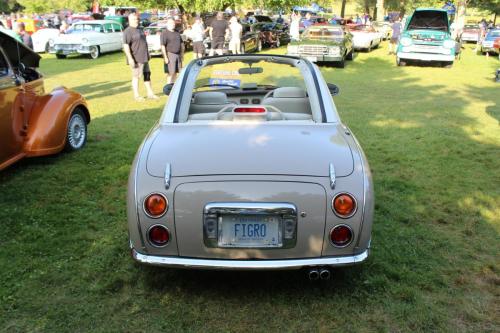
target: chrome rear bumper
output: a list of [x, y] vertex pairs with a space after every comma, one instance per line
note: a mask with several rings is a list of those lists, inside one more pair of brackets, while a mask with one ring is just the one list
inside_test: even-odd
[[178, 257], [164, 256], [155, 256], [142, 254], [131, 248], [132, 257], [137, 261], [144, 264], [177, 268], [203, 269], [226, 270], [276, 270], [299, 269], [304, 267], [319, 266], [347, 266], [361, 263], [366, 260], [369, 254], [369, 249], [357, 255], [337, 257], [327, 257], [300, 259], [266, 260], [229, 260], [205, 259]]

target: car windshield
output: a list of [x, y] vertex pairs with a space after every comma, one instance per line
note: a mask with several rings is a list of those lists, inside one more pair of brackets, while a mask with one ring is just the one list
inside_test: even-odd
[[103, 27], [101, 24], [74, 24], [71, 28], [67, 33], [74, 33], [91, 32], [89, 31], [98, 32], [104, 32]]
[[349, 28], [350, 30], [355, 31], [372, 31], [370, 26], [364, 25], [355, 25], [357, 26], [353, 26]]
[[408, 25], [407, 29], [410, 30], [421, 29], [440, 30], [448, 32], [448, 22], [447, 13], [443, 11], [416, 11], [413, 15]]
[[339, 28], [327, 27], [323, 28], [314, 28], [306, 30], [303, 34], [304, 38], [320, 40], [327, 39], [335, 38], [339, 38], [343, 37], [343, 30]]
[[[262, 60], [251, 65], [240, 61], [232, 61], [228, 63], [224, 63], [205, 66], [200, 72], [197, 78], [195, 86], [195, 90], [202, 90], [235, 89], [233, 87], [244, 89], [257, 86], [266, 87], [276, 87], [291, 86], [305, 88], [304, 80], [298, 68], [287, 64], [272, 63]], [[260, 71], [259, 73], [245, 73], [246, 69], [251, 71], [253, 68]]]
[[159, 34], [164, 30], [167, 28], [165, 27], [161, 27], [156, 26], [152, 27], [148, 27], [144, 29], [146, 35], [150, 35]]
[[285, 63], [267, 59], [247, 59], [228, 59], [224, 62], [210, 64], [201, 68], [195, 81], [192, 97], [188, 113], [188, 120], [211, 120], [233, 120], [251, 116], [264, 117], [264, 120], [299, 120], [312, 121], [312, 115], [311, 106], [307, 92], [303, 74], [299, 68], [290, 63]]

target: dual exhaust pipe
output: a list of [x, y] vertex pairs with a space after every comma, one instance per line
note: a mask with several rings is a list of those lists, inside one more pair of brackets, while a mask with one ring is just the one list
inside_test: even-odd
[[318, 269], [314, 268], [309, 270], [307, 275], [308, 275], [309, 280], [319, 280], [317, 279], [325, 280], [329, 280], [331, 277], [331, 273], [329, 269], [327, 268], [322, 268]]

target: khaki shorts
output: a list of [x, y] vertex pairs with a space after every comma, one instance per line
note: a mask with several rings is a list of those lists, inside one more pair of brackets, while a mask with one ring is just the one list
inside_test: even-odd
[[132, 68], [132, 77], [140, 79], [144, 74], [144, 73], [148, 73], [152, 72], [150, 70], [149, 63], [146, 63], [142, 64], [136, 64], [135, 67]]

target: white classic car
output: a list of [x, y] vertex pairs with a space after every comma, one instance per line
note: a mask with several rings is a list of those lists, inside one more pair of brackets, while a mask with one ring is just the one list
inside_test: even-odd
[[387, 40], [391, 38], [392, 32], [392, 26], [390, 22], [382, 21], [376, 21], [372, 23], [373, 26], [376, 31], [382, 34], [383, 40]]
[[332, 95], [338, 94], [338, 86], [325, 82], [317, 66], [303, 58], [278, 55], [245, 54], [209, 57], [192, 61], [181, 73], [177, 81], [164, 87], [164, 92], [170, 96], [159, 121], [146, 136], [133, 162], [129, 178], [127, 204], [129, 239], [133, 258], [141, 263], [170, 267], [206, 269], [298, 269], [304, 267], [310, 279], [329, 279], [331, 267], [359, 264], [369, 256], [374, 204], [373, 185], [367, 160], [352, 131], [341, 122]]
[[356, 50], [367, 50], [369, 53], [373, 48], [377, 48], [383, 40], [383, 34], [375, 30], [374, 26], [366, 25], [360, 25], [357, 24], [353, 25], [348, 25], [348, 29], [353, 36], [353, 48]]
[[46, 29], [41, 29], [37, 31], [32, 34], [33, 47], [33, 51], [40, 53], [49, 52], [50, 47], [49, 40], [53, 40], [57, 38], [60, 34], [59, 29], [45, 28]]
[[90, 58], [95, 59], [99, 57], [101, 53], [117, 51], [122, 49], [122, 26], [118, 22], [110, 20], [93, 20], [89, 21], [83, 21], [73, 24], [67, 32], [58, 36], [57, 38], [49, 40], [49, 53], [56, 54], [57, 58], [66, 58], [67, 55], [74, 54], [87, 54]]
[[162, 24], [153, 24], [143, 29], [145, 33], [149, 52], [151, 56], [158, 56], [162, 55], [161, 46], [161, 34], [166, 28], [166, 23]]

